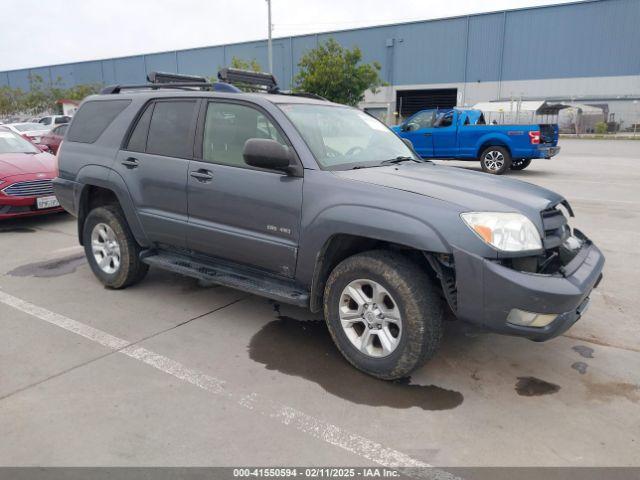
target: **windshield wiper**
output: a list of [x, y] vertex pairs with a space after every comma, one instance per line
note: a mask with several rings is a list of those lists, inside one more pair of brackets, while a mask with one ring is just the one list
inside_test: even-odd
[[397, 156], [397, 157], [390, 159], [384, 160], [379, 164], [382, 165], [388, 165], [397, 164], [401, 163], [405, 161], [412, 161], [418, 163], [422, 163], [421, 161], [409, 156]]

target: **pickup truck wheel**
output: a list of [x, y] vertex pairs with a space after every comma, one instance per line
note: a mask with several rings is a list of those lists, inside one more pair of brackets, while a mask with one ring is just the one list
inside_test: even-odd
[[480, 158], [482, 170], [487, 173], [500, 175], [507, 171], [511, 166], [511, 156], [509, 152], [506, 148], [497, 146], [489, 146], [481, 154]]
[[83, 242], [86, 256], [93, 272], [103, 284], [109, 288], [118, 289], [124, 288], [137, 282], [145, 276], [148, 270], [148, 266], [140, 261], [139, 256], [141, 249], [134, 238], [119, 207], [110, 205], [96, 208], [89, 213], [85, 221], [83, 232]]
[[511, 165], [511, 169], [514, 170], [523, 170], [527, 168], [531, 163], [531, 159], [513, 159]]
[[433, 283], [425, 272], [403, 255], [390, 251], [380, 250], [354, 255], [341, 262], [330, 274], [324, 293], [324, 315], [330, 334], [341, 353], [353, 366], [373, 376], [387, 380], [402, 378], [431, 358], [437, 351], [442, 335], [443, 304]]

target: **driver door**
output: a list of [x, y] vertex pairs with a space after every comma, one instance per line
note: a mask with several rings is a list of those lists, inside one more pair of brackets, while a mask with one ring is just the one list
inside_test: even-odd
[[425, 110], [416, 114], [405, 122], [402, 127], [402, 137], [411, 141], [417, 153], [422, 157], [433, 157], [433, 123], [436, 117], [436, 110]]

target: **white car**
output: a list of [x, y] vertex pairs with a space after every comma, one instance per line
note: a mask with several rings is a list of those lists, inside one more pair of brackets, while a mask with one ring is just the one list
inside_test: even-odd
[[3, 125], [3, 126], [24, 137], [34, 143], [39, 144], [42, 136], [43, 136], [51, 130], [52, 126], [48, 126], [44, 124], [40, 123], [35, 123], [28, 122], [24, 123], [17, 123], [7, 124]]
[[39, 123], [47, 125], [50, 129], [57, 125], [69, 123], [73, 117], [66, 115], [48, 115], [50, 116], [45, 116], [39, 119]]

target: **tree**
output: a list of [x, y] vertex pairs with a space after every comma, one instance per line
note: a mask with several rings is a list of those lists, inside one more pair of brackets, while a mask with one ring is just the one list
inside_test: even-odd
[[233, 56], [231, 62], [230, 67], [236, 69], [247, 70], [255, 72], [261, 72], [262, 69], [259, 63], [254, 59], [249, 61]]
[[355, 106], [364, 99], [366, 89], [376, 93], [378, 88], [384, 84], [379, 75], [382, 66], [377, 62], [366, 64], [361, 63], [362, 53], [358, 46], [350, 50], [343, 47], [331, 37], [324, 43], [304, 54], [298, 65], [300, 70], [295, 79], [296, 85], [295, 90], [316, 94], [338, 103]]

